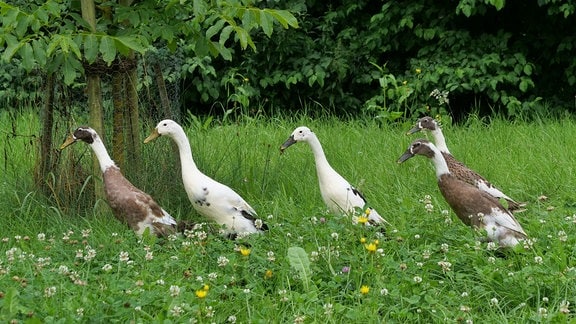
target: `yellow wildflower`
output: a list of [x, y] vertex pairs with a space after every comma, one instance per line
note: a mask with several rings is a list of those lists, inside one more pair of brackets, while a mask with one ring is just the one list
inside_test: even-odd
[[267, 271], [266, 269], [265, 276], [264, 274], [265, 279], [270, 279], [273, 275], [273, 274], [272, 270], [268, 269]]
[[364, 295], [368, 294], [370, 289], [367, 285], [362, 285], [360, 289], [360, 293]]
[[366, 238], [365, 237], [361, 237], [360, 239], [360, 243], [364, 244], [365, 242], [366, 244]]
[[415, 70], [416, 74], [419, 74], [423, 71], [419, 68], [416, 68]]
[[195, 295], [199, 298], [201, 298], [201, 299], [206, 297], [208, 292], [207, 290], [201, 289], [195, 291]]
[[364, 216], [359, 216], [357, 220], [359, 224], [362, 224], [363, 225], [367, 223], [368, 221], [368, 217]]
[[377, 247], [377, 245], [373, 243], [369, 243], [371, 244], [365, 244], [365, 247], [368, 252], [374, 253], [376, 251]]
[[242, 256], [246, 256], [250, 255], [251, 251], [249, 248], [241, 247], [240, 250], [240, 252]]

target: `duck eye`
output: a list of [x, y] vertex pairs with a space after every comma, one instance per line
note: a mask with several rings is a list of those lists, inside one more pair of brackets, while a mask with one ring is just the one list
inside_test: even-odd
[[164, 123], [163, 126], [167, 126], [167, 123]]

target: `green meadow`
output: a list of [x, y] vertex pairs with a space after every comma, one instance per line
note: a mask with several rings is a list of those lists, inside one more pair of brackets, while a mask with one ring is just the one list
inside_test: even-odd
[[[517, 200], [527, 203], [526, 211], [515, 215], [530, 237], [522, 247], [507, 251], [495, 250], [481, 239], [485, 236], [463, 225], [451, 211], [438, 191], [432, 163], [420, 156], [399, 165], [396, 161], [412, 141], [426, 134], [405, 135], [413, 123], [383, 125], [371, 120], [339, 120], [332, 118], [285, 117], [277, 119], [244, 119], [236, 123], [191, 123], [186, 129], [198, 167], [209, 176], [232, 187], [252, 205], [271, 230], [234, 241], [219, 236], [214, 225], [206, 223], [194, 212], [182, 185], [178, 156], [168, 137], [143, 145], [143, 157], [134, 173], [129, 165], [123, 169], [129, 180], [148, 193], [175, 218], [199, 223], [194, 230], [167, 238], [139, 237], [115, 219], [104, 201], [97, 200], [89, 206], [87, 191], [76, 190], [75, 204], [67, 206], [45, 196], [35, 189], [33, 176], [40, 127], [33, 112], [22, 112], [12, 124], [6, 114], [0, 114], [0, 153], [0, 321], [18, 323], [127, 323], [404, 323], [540, 323], [574, 322], [576, 300], [576, 122], [569, 118], [527, 122], [472, 118], [457, 127], [443, 120], [444, 136], [453, 155]], [[391, 224], [384, 235], [376, 228], [353, 223], [353, 217], [328, 213], [320, 196], [312, 152], [305, 142], [292, 146], [281, 155], [278, 148], [297, 126], [308, 125], [318, 135], [331, 165], [362, 192], [369, 202]], [[60, 160], [73, 155], [75, 164], [92, 165], [92, 151], [80, 142], [60, 153]], [[158, 121], [148, 121], [143, 128], [143, 139]], [[64, 169], [54, 171], [54, 179], [59, 179]], [[57, 195], [70, 189], [54, 187]], [[86, 174], [99, 182], [100, 174]], [[56, 136], [64, 140], [65, 132]]]

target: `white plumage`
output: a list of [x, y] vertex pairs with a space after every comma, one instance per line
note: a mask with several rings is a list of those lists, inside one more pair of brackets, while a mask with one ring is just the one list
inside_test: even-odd
[[137, 235], [142, 235], [148, 227], [151, 234], [158, 235], [166, 235], [175, 232], [176, 221], [147, 194], [137, 188], [124, 177], [109, 155], [101, 139], [95, 130], [89, 127], [78, 127], [66, 140], [59, 149], [62, 149], [78, 141], [82, 141], [90, 145], [98, 160], [103, 175], [105, 195], [110, 206], [116, 218], [123, 222], [128, 224], [131, 229], [135, 231]]
[[367, 204], [366, 200], [360, 192], [356, 189], [345, 179], [332, 168], [327, 159], [317, 136], [307, 127], [302, 126], [295, 129], [291, 135], [281, 146], [281, 153], [290, 146], [298, 142], [304, 142], [308, 143], [312, 150], [315, 160], [316, 167], [321, 195], [325, 203], [333, 213], [351, 213], [357, 208], [367, 211], [369, 222], [374, 225], [388, 223], [379, 215], [377, 211], [371, 208], [367, 208]]
[[227, 186], [216, 181], [202, 173], [194, 162], [189, 141], [182, 127], [174, 121], [168, 119], [160, 122], [144, 142], [147, 143], [162, 135], [172, 138], [178, 147], [180, 157], [183, 183], [188, 196], [195, 210], [201, 215], [224, 226], [224, 233], [233, 236], [237, 234], [257, 233], [267, 229], [267, 225], [257, 218], [257, 213], [240, 195]]

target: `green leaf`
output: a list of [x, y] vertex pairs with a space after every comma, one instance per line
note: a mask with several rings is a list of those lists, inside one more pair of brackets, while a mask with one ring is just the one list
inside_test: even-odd
[[532, 73], [532, 65], [530, 64], [526, 64], [524, 67], [523, 71], [526, 75], [530, 76]]
[[84, 38], [83, 48], [84, 50], [84, 56], [88, 63], [92, 63], [96, 61], [98, 54], [99, 45], [98, 42], [96, 35], [92, 34], [87, 34]]
[[307, 254], [303, 248], [299, 247], [289, 247], [288, 250], [287, 255], [290, 266], [296, 270], [301, 278], [306, 289], [308, 289], [310, 280], [311, 273], [310, 266], [310, 261]]
[[266, 35], [269, 37], [272, 35], [273, 31], [273, 22], [269, 15], [266, 11], [262, 10], [260, 12], [260, 26]]
[[35, 64], [33, 49], [30, 43], [26, 42], [21, 48], [19, 52], [19, 53], [22, 58], [22, 67], [28, 72], [30, 72], [33, 68]]
[[505, 0], [490, 0], [490, 3], [495, 7], [497, 11], [501, 10], [504, 6], [505, 4]]
[[37, 40], [33, 40], [32, 42], [32, 46], [35, 60], [40, 66], [44, 66], [46, 64], [47, 60], [45, 44], [44, 43]]
[[76, 77], [76, 70], [73, 63], [73, 59], [66, 57], [63, 63], [62, 70], [64, 77], [64, 83], [67, 85], [71, 85], [74, 81]]
[[115, 59], [116, 55], [116, 49], [113, 38], [109, 36], [102, 36], [100, 44], [99, 51], [101, 54], [104, 61], [109, 64]]
[[[142, 41], [144, 40], [143, 39], [131, 36], [119, 36], [115, 38], [116, 43], [114, 44], [123, 46], [131, 50], [133, 50], [140, 53], [140, 54], [144, 54], [145, 53], [147, 49], [147, 45], [149, 45]], [[120, 46], [117, 48], [120, 49]], [[127, 53], [122, 53], [125, 54]]]
[[234, 27], [229, 25], [225, 27], [224, 27], [221, 32], [220, 35], [219, 43], [223, 45], [224, 45], [227, 40], [229, 39], [230, 35], [234, 29]]
[[12, 59], [12, 58], [18, 51], [22, 45], [17, 39], [16, 37], [10, 34], [4, 35], [4, 37], [5, 42], [6, 41], [7, 46], [5, 49], [3, 54], [2, 55], [2, 59], [7, 62]]
[[284, 10], [266, 9], [263, 10], [268, 13], [274, 17], [283, 27], [283, 28], [287, 29], [288, 27], [297, 28], [299, 27], [297, 19], [288, 11]]
[[220, 31], [223, 27], [226, 22], [224, 19], [221, 19], [216, 22], [216, 23], [209, 27], [207, 31], [206, 32], [206, 38], [209, 39], [210, 39]]

